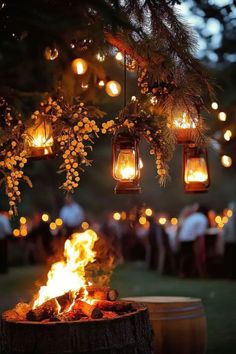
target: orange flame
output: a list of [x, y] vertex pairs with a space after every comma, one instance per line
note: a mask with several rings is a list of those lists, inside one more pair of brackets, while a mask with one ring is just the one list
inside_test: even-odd
[[[89, 229], [82, 233], [75, 233], [65, 242], [64, 249], [64, 254], [65, 260], [53, 264], [48, 274], [47, 284], [41, 287], [38, 293], [36, 300], [34, 301], [33, 308], [35, 308], [47, 301], [51, 299], [62, 295], [70, 291], [74, 296], [81, 288], [85, 289], [84, 293], [86, 298], [86, 290], [87, 282], [85, 278], [85, 268], [88, 263], [94, 263], [96, 254], [93, 250], [94, 245], [98, 238], [96, 233], [93, 230]], [[85, 301], [89, 301], [89, 299], [84, 299]]]

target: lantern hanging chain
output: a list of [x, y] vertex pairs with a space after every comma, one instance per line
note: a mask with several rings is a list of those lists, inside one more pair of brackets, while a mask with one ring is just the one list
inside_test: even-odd
[[127, 65], [126, 67], [127, 62], [127, 58], [126, 51], [124, 53], [124, 107], [126, 106], [127, 100]]

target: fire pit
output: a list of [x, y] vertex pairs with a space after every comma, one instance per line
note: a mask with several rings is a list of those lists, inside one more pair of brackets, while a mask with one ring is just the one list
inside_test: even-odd
[[101, 286], [95, 283], [87, 282], [85, 274], [85, 269], [88, 264], [95, 262], [95, 256], [94, 245], [97, 240], [96, 232], [88, 229], [86, 232], [72, 235], [70, 240], [65, 241], [64, 260], [53, 264], [48, 274], [48, 280], [46, 285], [41, 287], [39, 291], [30, 304], [22, 303], [17, 304], [14, 309], [6, 311], [2, 316], [1, 323], [0, 352], [4, 354], [16, 354], [20, 353], [31, 354], [35, 353], [40, 354], [87, 353], [110, 354], [151, 354], [151, 329], [147, 309], [140, 305], [131, 302], [118, 300], [118, 292], [107, 286]]

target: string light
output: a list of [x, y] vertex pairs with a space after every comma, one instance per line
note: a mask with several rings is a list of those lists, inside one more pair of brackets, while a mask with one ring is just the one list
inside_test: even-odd
[[49, 219], [49, 215], [45, 213], [44, 213], [41, 218], [42, 218], [42, 221], [47, 222]]
[[145, 214], [148, 216], [152, 216], [153, 212], [151, 208], [147, 208], [145, 211]]
[[146, 217], [145, 216], [141, 216], [139, 219], [139, 223], [142, 225], [145, 225], [147, 221]]
[[233, 213], [234, 212], [230, 209], [228, 209], [226, 213], [226, 214], [229, 218], [232, 217]]
[[20, 217], [20, 222], [22, 225], [26, 224], [27, 220], [25, 217]]
[[20, 235], [20, 230], [18, 229], [14, 229], [13, 232], [13, 236], [15, 237], [19, 237]]
[[226, 167], [227, 168], [231, 167], [232, 163], [232, 158], [230, 156], [224, 155], [221, 157], [221, 162], [222, 166]]
[[117, 52], [115, 56], [115, 59], [118, 61], [122, 61], [124, 58], [123, 54], [121, 52]]
[[174, 217], [172, 218], [171, 219], [171, 224], [173, 225], [177, 225], [178, 223], [178, 219]]
[[224, 134], [224, 138], [226, 141], [230, 141], [231, 137], [232, 137], [232, 133], [231, 130], [226, 130], [226, 132]]
[[104, 80], [99, 80], [98, 85], [101, 89], [103, 86], [104, 88], [105, 84]]
[[63, 220], [61, 218], [57, 218], [55, 221], [55, 224], [58, 226], [62, 226], [63, 224]]
[[85, 222], [82, 222], [81, 226], [83, 230], [87, 230], [89, 227], [89, 223], [84, 221]]
[[158, 221], [159, 221], [159, 224], [164, 225], [166, 224], [167, 220], [165, 217], [160, 217]]
[[52, 231], [56, 230], [57, 227], [56, 223], [52, 222], [51, 222], [49, 226]]
[[26, 227], [22, 227], [20, 230], [20, 234], [22, 237], [26, 237], [28, 233], [28, 232]]
[[119, 221], [121, 218], [121, 216], [119, 212], [115, 212], [113, 215], [114, 220]]
[[96, 55], [96, 59], [101, 62], [104, 62], [105, 60], [105, 55], [101, 53], [97, 53]]
[[218, 116], [219, 120], [225, 122], [227, 118], [227, 116], [225, 112], [219, 112]]
[[213, 108], [211, 109], [217, 110], [218, 108], [218, 103], [216, 102], [212, 102], [211, 107]]

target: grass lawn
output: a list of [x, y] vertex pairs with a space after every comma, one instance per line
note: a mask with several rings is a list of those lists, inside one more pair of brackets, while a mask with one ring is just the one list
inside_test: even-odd
[[[160, 277], [154, 272], [147, 271], [137, 264], [126, 264], [117, 268], [113, 275], [112, 281], [112, 285], [119, 290], [121, 296], [155, 295], [162, 296], [185, 296], [200, 297], [203, 301], [207, 313], [209, 342], [208, 345], [208, 354], [236, 354], [236, 282], [216, 280], [186, 280], [169, 277]], [[10, 307], [20, 300], [29, 300], [36, 288], [36, 280], [42, 280], [46, 273], [45, 268], [35, 267], [29, 267], [25, 268], [12, 268], [8, 276], [0, 276], [0, 311]]]

